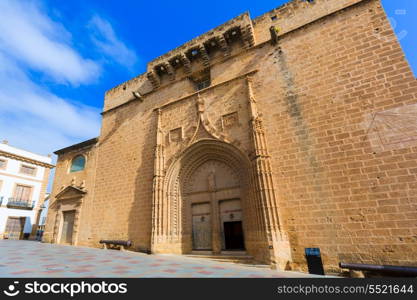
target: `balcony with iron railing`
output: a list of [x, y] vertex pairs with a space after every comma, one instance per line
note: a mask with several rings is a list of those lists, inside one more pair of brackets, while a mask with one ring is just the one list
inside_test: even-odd
[[22, 209], [26, 209], [30, 210], [34, 208], [34, 206], [35, 202], [33, 201], [21, 199], [12, 198], [8, 198], [6, 205], [9, 208]]

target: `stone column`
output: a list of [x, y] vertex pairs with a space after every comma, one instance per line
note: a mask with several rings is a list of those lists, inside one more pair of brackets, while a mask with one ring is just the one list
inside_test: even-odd
[[249, 107], [251, 132], [251, 136], [254, 149], [252, 156], [252, 171], [255, 188], [255, 198], [259, 205], [263, 219], [263, 229], [265, 230], [268, 249], [264, 249], [264, 252], [268, 251], [271, 265], [280, 269], [284, 269], [288, 262], [292, 261], [290, 246], [286, 235], [281, 226], [276, 195], [272, 178], [272, 168], [263, 126], [261, 116], [258, 112], [257, 105], [252, 88], [252, 79], [247, 76], [247, 82], [249, 101]]
[[211, 195], [212, 218], [212, 248], [213, 254], [220, 254], [221, 250], [221, 230], [220, 226], [219, 207], [218, 202], [215, 196], [215, 192], [212, 192]]
[[52, 242], [53, 242], [57, 244], [59, 243], [58, 237], [59, 238], [60, 225], [61, 217], [60, 206], [59, 203], [55, 209], [55, 217], [53, 230], [52, 237]]
[[155, 251], [158, 243], [165, 232], [164, 233], [163, 218], [167, 216], [163, 213], [163, 188], [164, 170], [163, 172], [164, 164], [164, 155], [163, 136], [161, 128], [161, 112], [160, 108], [157, 112], [157, 137], [155, 150], [154, 157], [154, 167], [153, 190], [152, 217], [152, 236], [151, 247], [152, 251]]
[[221, 236], [220, 238], [221, 233], [219, 215], [219, 208], [218, 201], [216, 197], [216, 180], [215, 171], [216, 170], [212, 169], [209, 174], [207, 180], [208, 186], [208, 190], [210, 194], [211, 209], [212, 219], [211, 226], [212, 224], [212, 250], [213, 254], [220, 254], [221, 250]]

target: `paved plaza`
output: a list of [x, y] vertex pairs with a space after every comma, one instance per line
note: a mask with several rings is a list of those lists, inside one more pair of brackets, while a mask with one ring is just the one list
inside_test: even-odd
[[214, 278], [225, 277], [242, 277], [246, 278], [259, 277], [276, 277], [280, 278], [297, 277], [312, 277], [312, 275], [295, 272], [288, 272], [273, 270], [265, 267], [213, 261], [208, 259], [186, 257], [177, 255], [148, 255], [136, 252], [98, 249], [94, 248], [67, 246], [28, 241], [0, 240], [0, 277], [123, 277], [210, 277]]

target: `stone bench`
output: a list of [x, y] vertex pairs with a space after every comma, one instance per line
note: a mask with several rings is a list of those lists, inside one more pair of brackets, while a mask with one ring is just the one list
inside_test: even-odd
[[388, 276], [411, 277], [417, 277], [417, 267], [407, 266], [383, 265], [364, 264], [354, 263], [347, 263], [339, 262], [339, 267], [343, 269], [349, 269], [350, 275], [352, 277], [365, 277], [365, 272], [366, 272]]
[[104, 249], [108, 249], [110, 248], [112, 249], [116, 247], [120, 247], [120, 250], [125, 250], [132, 245], [132, 242], [129, 240], [100, 240], [99, 243], [104, 245]]

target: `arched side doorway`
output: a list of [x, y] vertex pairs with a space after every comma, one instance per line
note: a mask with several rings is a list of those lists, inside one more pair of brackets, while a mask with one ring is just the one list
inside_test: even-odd
[[78, 239], [79, 224], [82, 202], [86, 191], [77, 187], [72, 186], [68, 186], [55, 196], [55, 201], [51, 204], [50, 209], [53, 214], [51, 214], [55, 219], [53, 225], [52, 232], [53, 242], [61, 244], [77, 245]]

